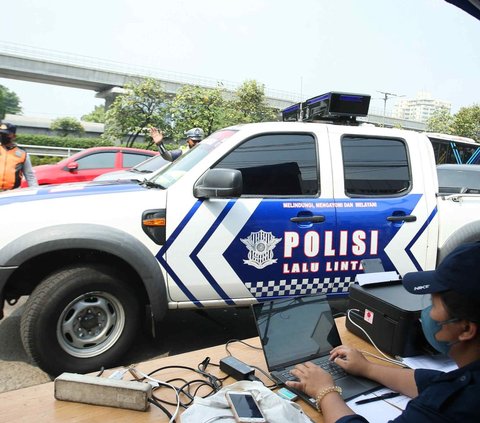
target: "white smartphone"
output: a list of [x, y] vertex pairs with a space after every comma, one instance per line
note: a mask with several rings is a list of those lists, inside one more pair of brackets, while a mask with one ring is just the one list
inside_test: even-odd
[[251, 393], [247, 392], [230, 391], [226, 393], [226, 397], [234, 415], [236, 422], [243, 423], [266, 423], [266, 420], [261, 411], [255, 399]]

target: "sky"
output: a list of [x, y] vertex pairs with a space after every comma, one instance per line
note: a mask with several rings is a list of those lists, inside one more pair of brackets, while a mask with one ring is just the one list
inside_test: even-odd
[[[436, 99], [452, 102], [452, 114], [465, 107], [480, 103], [480, 21], [443, 0], [103, 0], [84, 0], [80, 2], [60, 0], [0, 0], [8, 16], [0, 26], [0, 50], [9, 49], [29, 50], [50, 56], [58, 54], [79, 56], [113, 62], [120, 68], [147, 67], [160, 71], [186, 74], [238, 84], [252, 78], [271, 90], [287, 91], [305, 99], [330, 91], [343, 91], [372, 95], [371, 110], [383, 111], [383, 91], [405, 97], [390, 97], [387, 102], [387, 111], [400, 99], [414, 98], [419, 91], [429, 92]], [[52, 118], [71, 116], [79, 118], [104, 102], [92, 91], [0, 78], [0, 83], [19, 95], [24, 115]]]

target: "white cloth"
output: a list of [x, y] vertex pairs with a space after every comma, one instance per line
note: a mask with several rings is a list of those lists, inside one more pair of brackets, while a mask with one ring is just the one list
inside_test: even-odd
[[[303, 412], [300, 406], [290, 401], [283, 399], [259, 382], [241, 381], [225, 387], [215, 394], [207, 398], [195, 397], [193, 404], [181, 415], [181, 423], [208, 423], [234, 421], [233, 416], [225, 395], [226, 391], [248, 391], [254, 396], [265, 418], [268, 423], [311, 423], [311, 421]], [[231, 419], [226, 418], [231, 415]]]

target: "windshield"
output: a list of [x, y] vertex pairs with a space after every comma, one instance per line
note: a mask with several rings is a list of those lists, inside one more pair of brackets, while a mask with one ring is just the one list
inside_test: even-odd
[[[439, 182], [440, 192], [445, 192], [447, 188], [450, 188], [450, 191], [454, 192], [460, 192], [461, 188], [473, 189], [480, 190], [480, 173], [476, 168], [470, 169], [445, 169], [437, 168], [438, 180]], [[452, 188], [457, 188], [457, 190], [452, 190]], [[471, 166], [477, 166], [476, 164]]]
[[166, 189], [172, 185], [182, 177], [186, 173], [204, 158], [208, 154], [220, 145], [221, 145], [224, 140], [230, 137], [238, 131], [235, 129], [225, 129], [214, 133], [198, 144], [194, 148], [189, 150], [169, 165], [165, 166], [158, 174], [151, 178], [151, 182], [160, 185]]
[[150, 158], [140, 163], [132, 168], [132, 170], [144, 173], [149, 173], [155, 171], [159, 169], [166, 164], [170, 163], [169, 162], [159, 155]]

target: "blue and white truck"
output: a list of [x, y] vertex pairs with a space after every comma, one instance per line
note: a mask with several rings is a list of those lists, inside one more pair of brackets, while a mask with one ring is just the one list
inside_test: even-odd
[[[86, 373], [117, 362], [130, 346], [146, 315], [160, 337], [159, 324], [170, 309], [244, 306], [275, 297], [315, 293], [348, 296], [348, 289], [362, 269], [361, 259], [380, 258], [386, 271], [405, 272], [432, 268], [459, 243], [480, 240], [480, 195], [471, 194], [439, 196], [435, 161], [431, 143], [424, 133], [354, 124], [351, 113], [342, 111], [340, 122], [315, 121], [277, 122], [241, 125], [217, 131], [183, 156], [141, 183], [110, 183], [70, 184], [22, 189], [0, 193], [0, 303], [13, 303], [22, 296], [29, 296], [21, 321], [21, 335], [26, 351], [41, 368], [53, 375], [66, 371]], [[337, 101], [357, 106], [358, 96], [341, 94]], [[321, 119], [334, 120], [331, 112]]]

